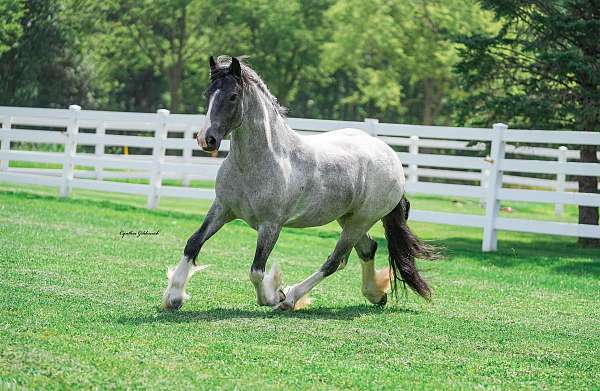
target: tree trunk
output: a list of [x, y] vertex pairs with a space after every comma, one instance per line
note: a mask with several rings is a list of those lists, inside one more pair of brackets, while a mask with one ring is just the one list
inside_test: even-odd
[[433, 122], [432, 113], [434, 83], [432, 79], [426, 78], [424, 81], [424, 100], [423, 104], [422, 125], [432, 125]]
[[[599, 225], [599, 214], [598, 207], [583, 206], [579, 206], [579, 224]], [[580, 176], [578, 179], [578, 191], [581, 193], [598, 193], [598, 177], [590, 176]], [[597, 163], [597, 147], [593, 145], [580, 145], [581, 162], [590, 163]], [[579, 245], [587, 247], [600, 247], [600, 239], [586, 238], [581, 237], [577, 240]]]
[[422, 125], [433, 125], [442, 107], [442, 101], [444, 89], [443, 83], [440, 79], [426, 78], [423, 83], [423, 93], [424, 95], [423, 102]]
[[184, 49], [187, 43], [186, 19], [187, 11], [187, 6], [184, 5], [179, 16], [178, 16], [175, 27], [177, 31], [176, 37], [171, 41], [172, 48], [176, 57], [176, 61], [169, 70], [169, 78], [170, 96], [171, 100], [170, 105], [170, 109], [171, 113], [177, 113], [180, 107], [181, 95], [180, 87], [183, 77], [185, 65], [184, 62]]
[[169, 73], [170, 98], [170, 109], [171, 113], [177, 113], [179, 109], [180, 101], [180, 87], [182, 76], [182, 70], [181, 64], [175, 64]]

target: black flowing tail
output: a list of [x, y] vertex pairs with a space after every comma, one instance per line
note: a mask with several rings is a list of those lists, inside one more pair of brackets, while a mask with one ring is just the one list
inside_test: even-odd
[[390, 268], [393, 273], [392, 280], [392, 291], [394, 295], [397, 293], [397, 284], [399, 281], [408, 286], [425, 299], [429, 300], [431, 296], [431, 290], [427, 283], [420, 275], [416, 267], [415, 258], [432, 260], [439, 258], [435, 248], [424, 243], [412, 233], [407, 224], [410, 206], [408, 200], [403, 196], [397, 206], [387, 215], [382, 220], [388, 245], [389, 259]]

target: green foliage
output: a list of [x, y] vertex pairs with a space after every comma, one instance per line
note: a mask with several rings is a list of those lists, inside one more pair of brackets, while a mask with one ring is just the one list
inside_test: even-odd
[[548, 129], [567, 128], [574, 130], [598, 131], [600, 122], [600, 42], [600, 9], [596, 0], [543, 1], [507, 0], [502, 2], [492, 1], [481, 1], [483, 6], [495, 12], [502, 26], [498, 34], [473, 34], [463, 38], [464, 48], [461, 62], [456, 66], [464, 88], [468, 88], [472, 91], [462, 106], [460, 123], [488, 123], [493, 117], [497, 120], [503, 118], [513, 126], [536, 127]]
[[23, 16], [25, 10], [24, 1], [6, 0], [0, 0], [0, 55], [15, 46], [23, 31], [20, 20]]
[[1, 16], [8, 19], [7, 24], [0, 25], [0, 38], [8, 37], [9, 41], [0, 45], [5, 51], [0, 53], [0, 105], [65, 107], [70, 103], [76, 102], [85, 105], [88, 101], [88, 94], [91, 89], [85, 64], [72, 37], [75, 36], [70, 24], [63, 19], [63, 4], [56, 0], [32, 0], [24, 2], [9, 2], [0, 6], [0, 11], [8, 11]]
[[282, 2], [245, 0], [237, 3], [235, 7], [238, 18], [236, 23], [240, 28], [235, 39], [233, 51], [250, 55], [251, 64], [264, 76], [272, 91], [284, 105], [291, 104], [294, 113], [294, 103], [306, 84], [318, 84], [320, 76], [320, 47], [326, 38], [326, 34], [323, 16], [326, 9], [332, 4], [332, 0], [312, 0], [306, 1], [298, 0]]
[[[248, 274], [257, 234], [239, 221], [227, 225], [204, 246], [199, 261], [211, 267], [192, 278], [188, 291], [193, 297], [179, 312], [162, 312], [158, 308], [166, 283], [165, 268], [177, 262], [186, 239], [201, 223], [200, 213], [206, 213], [208, 202], [167, 198], [159, 211], [144, 210], [144, 197], [76, 191], [74, 199], [57, 200], [54, 189], [2, 184], [0, 204], [0, 388], [15, 389], [476, 389], [595, 389], [600, 380], [598, 352], [600, 348], [598, 293], [600, 286], [597, 251], [576, 249], [573, 239], [501, 232], [499, 254], [480, 253], [481, 230], [410, 223], [421, 236], [447, 247], [447, 259], [419, 265], [435, 289], [433, 303], [424, 302], [411, 293], [382, 310], [368, 304], [360, 292], [360, 260], [352, 253], [348, 266], [319, 285], [312, 294], [315, 303], [308, 309], [288, 314], [257, 306]], [[339, 229], [333, 225], [316, 229], [284, 229], [271, 258], [280, 263], [288, 284], [297, 282], [318, 268], [335, 245]], [[376, 261], [379, 268], [387, 262], [383, 232], [379, 226], [372, 233], [379, 245]], [[120, 230], [159, 230], [159, 237], [120, 238]], [[415, 209], [424, 202], [455, 210], [451, 200], [412, 198]], [[552, 216], [552, 207], [523, 209], [529, 217]]]
[[[215, 0], [106, 1], [98, 2], [86, 0], [53, 0], [5, 3], [14, 11], [3, 14], [7, 21], [0, 31], [0, 51], [13, 47], [2, 59], [0, 91], [5, 98], [5, 104], [51, 106], [63, 106], [75, 102], [89, 108], [131, 111], [152, 111], [165, 106], [175, 112], [201, 112], [205, 110], [204, 90], [208, 82], [207, 59], [209, 55], [250, 55], [249, 62], [264, 78], [272, 91], [294, 116], [321, 118], [362, 120], [366, 116], [392, 122], [433, 123], [451, 123], [449, 102], [460, 95], [452, 69], [457, 59], [457, 45], [453, 42], [455, 35], [494, 28], [490, 16], [470, 1], [438, 0], [434, 2], [303, 0], [278, 1], [254, 0], [219, 1]], [[20, 32], [33, 17], [39, 20], [35, 25]], [[61, 69], [65, 71], [49, 80], [45, 76]]]
[[390, 121], [406, 118], [407, 122], [431, 124], [435, 122], [449, 122], [446, 101], [458, 93], [452, 73], [452, 68], [458, 59], [454, 38], [459, 34], [482, 31], [493, 27], [490, 15], [483, 12], [471, 1], [457, 1], [451, 0], [422, 2], [389, 1], [379, 0], [367, 2], [356, 0], [337, 2], [328, 12], [328, 21], [333, 27], [332, 39], [325, 44], [323, 57], [327, 72], [343, 71], [351, 83], [346, 89], [343, 104], [358, 104], [358, 116], [370, 115]]
[[[461, 54], [463, 60], [456, 66], [464, 87], [472, 92], [463, 100], [459, 116], [459, 122], [481, 124], [502, 120], [514, 127], [554, 129], [566, 128], [583, 131], [600, 131], [600, 33], [600, 3], [596, 0], [564, 0], [544, 1], [512, 0], [497, 1], [483, 0], [481, 5], [495, 12], [502, 26], [497, 34], [473, 34], [462, 39], [465, 47]], [[579, 223], [583, 224], [598, 225], [600, 215], [597, 207], [580, 206]], [[579, 192], [598, 193], [598, 178], [590, 176], [578, 176]], [[579, 147], [582, 162], [597, 163], [597, 146], [583, 145]], [[600, 240], [580, 238], [580, 244], [600, 247]]]
[[[87, 21], [82, 28], [85, 32], [84, 47], [93, 64], [97, 64], [95, 83], [101, 87], [102, 93], [96, 97], [96, 106], [125, 110], [152, 111], [161, 106], [167, 106], [174, 112], [196, 112], [205, 110], [203, 92], [208, 82], [207, 62], [209, 55], [232, 54], [250, 54], [252, 64], [264, 74], [269, 74], [270, 88], [285, 103], [293, 99], [300, 83], [315, 77], [318, 62], [320, 15], [328, 3], [324, 1], [261, 2], [249, 1], [228, 2], [163, 0], [140, 2], [87, 3], [88, 10], [82, 15], [81, 11], [71, 14], [72, 19], [83, 18]], [[102, 61], [108, 57], [114, 61]]]

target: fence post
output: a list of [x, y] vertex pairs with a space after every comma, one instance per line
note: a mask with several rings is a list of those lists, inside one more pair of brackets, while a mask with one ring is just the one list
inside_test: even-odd
[[500, 203], [497, 197], [498, 191], [502, 185], [501, 161], [504, 159], [505, 143], [503, 139], [503, 135], [508, 126], [504, 124], [499, 123], [493, 125], [490, 159], [491, 161], [486, 200], [485, 211], [485, 217], [483, 231], [482, 252], [497, 251], [497, 238], [495, 224], [500, 208]]
[[159, 203], [159, 192], [162, 185], [161, 170], [161, 166], [164, 160], [164, 142], [167, 137], [167, 117], [170, 113], [169, 110], [164, 109], [156, 110], [158, 115], [157, 122], [157, 127], [155, 131], [155, 137], [153, 149], [151, 174], [150, 177], [150, 191], [148, 197], [147, 207], [153, 209], [157, 207]]
[[[411, 136], [410, 135], [409, 154], [416, 158], [419, 153], [419, 137], [415, 135]], [[418, 182], [418, 164], [409, 164], [409, 177], [408, 179], [409, 183], [414, 183]]]
[[[0, 147], [0, 151], [5, 152], [9, 152], [11, 144], [10, 138], [8, 134], [0, 134], [0, 141], [1, 145]], [[11, 129], [12, 121], [12, 117], [10, 116], [3, 117], [2, 126], [2, 131], [8, 131]], [[9, 158], [7, 157], [6, 159], [2, 159], [0, 163], [0, 171], [8, 171], [9, 165]]]
[[[192, 157], [192, 148], [187, 146], [185, 146], [183, 150], [183, 155], [185, 164], [186, 163], [191, 163]], [[189, 140], [193, 138], [193, 129], [191, 125], [186, 128], [186, 129], [184, 133], [184, 140]], [[190, 183], [190, 176], [188, 173], [184, 173], [186, 174], [183, 174], [183, 186], [189, 187]]]
[[[566, 175], [562, 172], [557, 173], [556, 186], [556, 192], [565, 192], [566, 184]], [[566, 146], [560, 146], [558, 149], [558, 163], [567, 163], [567, 152], [568, 150]], [[564, 205], [561, 203], [555, 203], [555, 215], [560, 217], [563, 213], [564, 209]]]
[[378, 119], [369, 118], [365, 118], [364, 122], [367, 124], [367, 133], [374, 137], [377, 137], [377, 130], [376, 128], [379, 121]]
[[[480, 185], [484, 194], [480, 199], [480, 203], [481, 207], [485, 207], [486, 199], [487, 196], [486, 191], [489, 187], [490, 169], [491, 168], [484, 168], [481, 170], [481, 174]], [[491, 163], [491, 158], [488, 154], [485, 159], [486, 163]]]
[[65, 155], [63, 165], [63, 174], [62, 172], [63, 182], [60, 188], [59, 195], [61, 197], [68, 197], [71, 193], [73, 177], [74, 177], [74, 168], [73, 159], [75, 156], [77, 147], [76, 136], [79, 130], [79, 115], [81, 107], [77, 105], [69, 105], [70, 117], [66, 131], [66, 139], [64, 147], [64, 151]]
[[[103, 140], [105, 135], [106, 127], [106, 122], [102, 122], [96, 129], [96, 135], [103, 141], [98, 141], [95, 146], [95, 156], [98, 158], [103, 158], [105, 150], [105, 145]], [[97, 163], [95, 167], [95, 176], [96, 180], [103, 180], [103, 166], [101, 163]]]

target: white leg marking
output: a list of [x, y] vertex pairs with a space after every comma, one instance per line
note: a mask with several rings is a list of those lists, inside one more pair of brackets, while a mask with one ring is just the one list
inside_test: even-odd
[[325, 278], [323, 271], [317, 271], [311, 275], [306, 279], [300, 283], [296, 285], [290, 287], [286, 289], [285, 296], [286, 294], [285, 300], [279, 303], [275, 308], [283, 310], [290, 310], [295, 308], [296, 303], [306, 295], [311, 290]]
[[260, 305], [267, 305], [272, 306], [278, 303], [281, 299], [280, 289], [283, 283], [283, 276], [277, 264], [275, 262], [267, 274], [265, 274], [261, 271], [251, 271], [250, 278], [256, 289], [257, 299], [257, 303]]
[[389, 269], [386, 268], [376, 272], [374, 264], [374, 260], [362, 261], [361, 259], [362, 275], [362, 293], [372, 304], [379, 304], [388, 289], [389, 289]]
[[168, 286], [163, 296], [163, 308], [177, 308], [190, 297], [185, 291], [185, 287], [187, 283], [195, 273], [208, 267], [208, 265], [197, 266], [193, 266], [192, 262], [184, 255], [178, 264], [175, 269], [167, 269]]

